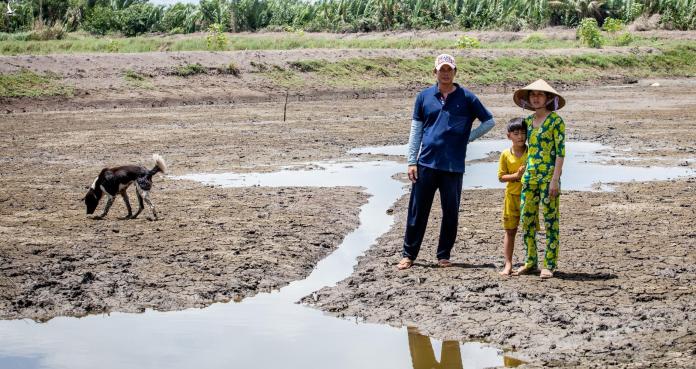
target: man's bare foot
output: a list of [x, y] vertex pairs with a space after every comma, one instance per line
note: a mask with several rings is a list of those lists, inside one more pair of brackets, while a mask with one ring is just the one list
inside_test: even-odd
[[505, 276], [510, 276], [512, 273], [512, 264], [507, 262], [506, 262], [503, 270], [499, 272], [500, 275]]
[[410, 259], [405, 257], [400, 260], [397, 266], [397, 267], [399, 270], [403, 270], [411, 268], [413, 264], [413, 260]]
[[541, 271], [540, 277], [543, 279], [548, 279], [553, 278], [553, 273], [551, 270], [543, 268]]
[[450, 260], [446, 259], [442, 259], [438, 260], [438, 266], [442, 268], [452, 267], [453, 265]]

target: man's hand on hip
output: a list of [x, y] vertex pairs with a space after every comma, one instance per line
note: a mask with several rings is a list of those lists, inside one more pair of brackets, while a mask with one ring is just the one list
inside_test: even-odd
[[418, 175], [417, 172], [417, 165], [409, 165], [407, 171], [409, 180], [413, 183], [415, 183], [417, 180]]

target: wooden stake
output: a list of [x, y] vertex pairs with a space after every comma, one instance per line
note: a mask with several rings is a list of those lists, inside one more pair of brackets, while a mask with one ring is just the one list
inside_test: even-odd
[[286, 120], [286, 116], [288, 100], [289, 93], [289, 89], [287, 89], [286, 92], [284, 108], [283, 121], [284, 123]]

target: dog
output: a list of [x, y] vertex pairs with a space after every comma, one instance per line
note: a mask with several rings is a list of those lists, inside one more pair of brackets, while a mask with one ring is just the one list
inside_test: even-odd
[[[107, 214], [114, 201], [116, 195], [120, 194], [128, 210], [128, 215], [122, 219], [136, 219], [143, 209], [143, 201], [148, 204], [153, 216], [154, 220], [158, 219], [157, 212], [150, 199], [150, 191], [152, 187], [152, 177], [159, 172], [166, 173], [166, 164], [163, 158], [157, 154], [153, 154], [153, 159], [155, 162], [155, 166], [149, 170], [145, 167], [133, 165], [120, 166], [111, 168], [104, 168], [93, 182], [84, 198], [87, 216], [93, 214], [103, 196], [107, 195], [107, 202], [101, 215], [95, 216], [94, 219], [103, 219]], [[139, 209], [133, 215], [126, 190], [135, 181], [136, 192], [139, 203]]]

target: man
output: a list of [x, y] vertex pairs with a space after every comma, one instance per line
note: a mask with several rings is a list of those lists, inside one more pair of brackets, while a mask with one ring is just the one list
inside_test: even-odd
[[[495, 124], [492, 115], [472, 92], [453, 82], [457, 72], [455, 60], [451, 55], [441, 54], [436, 58], [434, 72], [438, 83], [418, 93], [415, 103], [409, 141], [408, 168], [408, 176], [412, 183], [402, 256], [397, 269], [407, 269], [411, 267], [418, 254], [425, 232], [432, 203], [436, 190], [440, 191], [442, 211], [442, 221], [437, 252], [438, 266], [447, 267], [452, 265], [449, 259], [457, 235], [458, 217], [467, 144], [488, 132]], [[472, 131], [472, 123], [476, 118], [482, 123]]]

